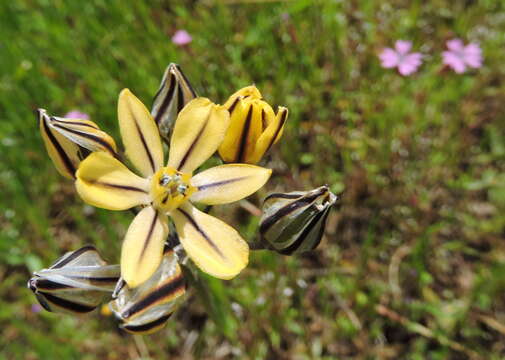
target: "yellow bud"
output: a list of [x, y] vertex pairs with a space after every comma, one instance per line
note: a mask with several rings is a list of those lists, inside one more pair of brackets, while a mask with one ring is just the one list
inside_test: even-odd
[[280, 107], [276, 115], [271, 106], [266, 102], [262, 100], [261, 94], [255, 86], [249, 86], [243, 88], [232, 95], [224, 105], [230, 113], [230, 125], [226, 133], [224, 140], [218, 150], [220, 155], [224, 162], [231, 163], [244, 163], [255, 164], [259, 162], [265, 153], [281, 136], [288, 113], [287, 108]]

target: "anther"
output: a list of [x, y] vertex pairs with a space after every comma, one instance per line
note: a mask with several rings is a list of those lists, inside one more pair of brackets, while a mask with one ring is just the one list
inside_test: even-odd
[[159, 181], [159, 184], [162, 186], [166, 186], [167, 184], [171, 182], [172, 178], [169, 176], [165, 174], [162, 176], [161, 177]]

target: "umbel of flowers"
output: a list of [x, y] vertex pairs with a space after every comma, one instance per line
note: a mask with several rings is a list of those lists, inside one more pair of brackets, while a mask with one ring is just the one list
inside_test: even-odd
[[[188, 256], [201, 271], [222, 279], [232, 279], [248, 264], [249, 245], [233, 227], [197, 208], [193, 202], [211, 206], [238, 201], [254, 193], [266, 183], [272, 170], [255, 165], [281, 136], [289, 111], [281, 106], [276, 114], [253, 85], [234, 93], [222, 107], [197, 95], [178, 66], [171, 63], [165, 72], [151, 112], [126, 88], [120, 93], [118, 104], [119, 127], [126, 157], [134, 167], [133, 172], [125, 165], [113, 139], [90, 120], [50, 116], [45, 110], [39, 109], [39, 127], [48, 153], [58, 171], [65, 177], [74, 179], [77, 192], [87, 204], [111, 210], [139, 209], [123, 240], [119, 266], [106, 264], [94, 247], [88, 246], [66, 254], [47, 269], [36, 272], [28, 285], [44, 308], [50, 311], [83, 313], [91, 311], [104, 301], [110, 301], [110, 307], [125, 330], [132, 332], [152, 332], [162, 327], [181, 301], [187, 286], [179, 265], [181, 253], [168, 238], [177, 239], [184, 251], [182, 256]], [[254, 246], [289, 255], [314, 249], [321, 241], [329, 209], [337, 198], [324, 186], [312, 191], [270, 195], [266, 200], [258, 241]], [[218, 150], [225, 163], [202, 171], [195, 171]], [[168, 154], [164, 154], [162, 139], [168, 144]], [[169, 221], [174, 224], [171, 235]]]

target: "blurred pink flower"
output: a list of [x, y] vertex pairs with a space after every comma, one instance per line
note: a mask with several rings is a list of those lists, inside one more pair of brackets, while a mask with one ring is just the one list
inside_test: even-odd
[[190, 34], [185, 30], [177, 30], [173, 36], [172, 37], [172, 42], [177, 45], [182, 46], [189, 44], [192, 40], [192, 38]]
[[80, 111], [78, 110], [73, 110], [64, 115], [64, 118], [69, 118], [80, 119], [89, 120], [89, 118], [90, 118], [88, 114]]
[[32, 304], [31, 309], [31, 311], [35, 313], [39, 313], [42, 309], [42, 307], [38, 304]]
[[453, 69], [458, 74], [464, 73], [468, 67], [473, 68], [481, 68], [483, 59], [481, 49], [479, 45], [475, 43], [470, 43], [464, 47], [463, 40], [455, 38], [446, 42], [447, 50], [442, 53], [443, 63]]
[[422, 63], [423, 54], [416, 52], [410, 52], [413, 42], [401, 40], [397, 40], [395, 43], [395, 48], [384, 48], [379, 55], [381, 62], [381, 66], [385, 68], [397, 68], [399, 73], [404, 76], [410, 75], [416, 72], [418, 68]]

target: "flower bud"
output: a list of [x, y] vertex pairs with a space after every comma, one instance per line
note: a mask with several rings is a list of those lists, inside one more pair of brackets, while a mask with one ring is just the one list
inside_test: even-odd
[[279, 140], [282, 135], [284, 125], [288, 115], [288, 109], [280, 106], [276, 115], [269, 104], [262, 100], [261, 94], [255, 86], [249, 86], [240, 90], [231, 96], [224, 105], [230, 113], [230, 125], [226, 133], [224, 140], [218, 150], [220, 155], [224, 162], [231, 163], [244, 163], [255, 164], [259, 162], [263, 156], [270, 148], [274, 144]]
[[38, 109], [39, 127], [46, 149], [58, 172], [65, 177], [75, 180], [75, 173], [80, 163], [90, 152], [97, 151], [105, 151], [116, 157], [116, 145], [113, 139], [99, 128], [94, 122], [84, 119], [63, 118], [48, 115], [45, 109]]
[[86, 313], [92, 311], [107, 297], [111, 294], [119, 278], [120, 270], [118, 265], [107, 265], [93, 246], [86, 246], [78, 250], [66, 254], [55, 262], [49, 269], [45, 269], [35, 272], [33, 277], [29, 280], [27, 285], [35, 294], [40, 304], [49, 312]]
[[172, 249], [166, 249], [163, 256], [161, 263], [153, 275], [147, 280], [140, 285], [132, 289], [124, 284], [122, 288], [118, 290], [116, 299], [110, 303], [110, 307], [114, 314], [121, 322], [121, 327], [127, 331], [133, 333], [152, 333], [162, 328], [179, 304], [185, 293], [186, 284], [179, 265], [177, 256]]
[[174, 124], [178, 114], [186, 104], [197, 96], [191, 85], [178, 64], [171, 63], [166, 69], [161, 82], [160, 87], [154, 98], [151, 114], [158, 126], [161, 137], [169, 144]]
[[277, 193], [271, 194], [265, 198], [263, 206], [263, 215], [261, 219], [259, 229], [262, 241], [268, 248], [284, 255], [291, 255], [308, 251], [314, 250], [319, 244], [323, 235], [327, 217], [330, 209], [337, 199], [336, 195], [330, 192], [327, 186], [322, 186], [314, 190], [303, 192]]

